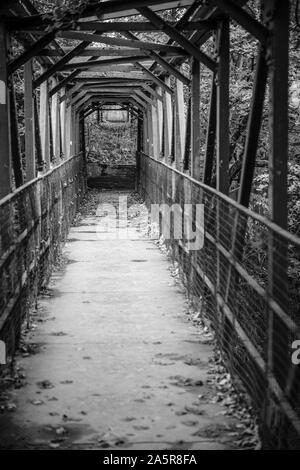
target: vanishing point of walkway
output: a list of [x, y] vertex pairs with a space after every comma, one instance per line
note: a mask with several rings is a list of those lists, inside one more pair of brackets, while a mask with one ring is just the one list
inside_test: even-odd
[[[35, 348], [35, 354], [20, 354], [16, 363], [26, 378], [26, 385], [11, 392], [10, 400], [16, 405], [14, 412], [0, 415], [2, 443], [5, 448], [54, 449], [68, 448], [77, 449], [220, 449], [234, 447], [234, 436], [239, 426], [238, 421], [226, 415], [226, 408], [215, 400], [218, 390], [209, 373], [209, 359], [213, 352], [209, 334], [189, 321], [187, 313], [188, 306], [184, 293], [171, 275], [169, 262], [153, 241], [145, 239], [99, 240], [96, 233], [96, 227], [99, 220], [95, 215], [86, 215], [71, 230], [64, 250], [65, 266], [53, 274], [48, 293], [40, 298], [38, 312], [28, 339]], [[118, 194], [101, 193], [110, 200]]]

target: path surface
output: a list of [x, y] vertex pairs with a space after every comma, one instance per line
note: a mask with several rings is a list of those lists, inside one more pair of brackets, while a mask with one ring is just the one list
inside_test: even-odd
[[[67, 261], [66, 266], [52, 276], [48, 295], [40, 297], [38, 314], [34, 321], [36, 326], [29, 338], [37, 353], [18, 358], [18, 365], [26, 376], [27, 385], [13, 391], [10, 398], [16, 405], [16, 411], [0, 415], [2, 447], [10, 448], [55, 448], [91, 449], [96, 448], [153, 449], [222, 449], [232, 447], [237, 422], [224, 415], [225, 408], [213, 400], [217, 393], [216, 384], [211, 383], [208, 360], [212, 353], [212, 347], [206, 335], [188, 320], [185, 296], [170, 274], [168, 261], [151, 240], [98, 240], [96, 232], [97, 216], [85, 216], [78, 226], [72, 228], [64, 251]], [[106, 200], [116, 198], [116, 194], [106, 195]]]

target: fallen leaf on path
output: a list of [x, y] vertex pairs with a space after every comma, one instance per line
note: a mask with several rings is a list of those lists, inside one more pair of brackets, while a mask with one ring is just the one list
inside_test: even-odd
[[198, 416], [203, 415], [203, 410], [199, 409], [195, 407], [185, 406], [185, 410], [189, 413], [193, 414], [198, 415]]
[[175, 380], [175, 382], [172, 382], [172, 385], [187, 387], [198, 386], [203, 386], [203, 381], [199, 379], [186, 378], [178, 375], [177, 376], [173, 376], [169, 377], [171, 380]]
[[49, 443], [49, 447], [55, 449], [60, 447], [60, 444], [58, 443], [51, 443], [53, 442]]
[[123, 420], [123, 421], [128, 422], [130, 422], [136, 420], [136, 418], [135, 417], [127, 416], [129, 417], [125, 417]]
[[52, 336], [64, 336], [68, 334], [66, 333], [61, 331], [59, 332], [53, 332], [49, 334]]
[[32, 400], [31, 403], [36, 406], [38, 406], [44, 404], [44, 401], [40, 400]]
[[182, 421], [182, 424], [186, 426], [192, 427], [198, 425], [199, 423], [198, 421], [188, 420], [184, 421]]
[[43, 380], [36, 383], [37, 384], [39, 388], [44, 389], [49, 389], [54, 388], [54, 385], [48, 380]]
[[11, 412], [14, 412], [15, 411], [17, 407], [16, 408], [16, 404], [12, 403], [8, 403], [6, 406], [6, 409]]
[[67, 431], [64, 427], [60, 427], [55, 430], [55, 431], [57, 435], [62, 435], [67, 433]]
[[133, 425], [133, 428], [136, 430], [148, 430], [149, 428], [148, 426], [138, 425]]

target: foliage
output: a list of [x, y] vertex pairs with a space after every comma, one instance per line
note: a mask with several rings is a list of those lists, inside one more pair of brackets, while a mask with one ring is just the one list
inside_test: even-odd
[[92, 162], [112, 164], [135, 164], [136, 142], [136, 126], [127, 124], [98, 123], [94, 116], [91, 116], [91, 118], [87, 119], [86, 134], [86, 142], [88, 155], [87, 160], [88, 162]]

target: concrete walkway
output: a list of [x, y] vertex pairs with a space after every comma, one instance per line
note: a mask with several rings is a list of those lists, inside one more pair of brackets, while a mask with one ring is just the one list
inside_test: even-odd
[[[64, 448], [81, 449], [221, 449], [233, 447], [237, 421], [225, 415], [225, 408], [216, 402], [217, 387], [210, 378], [208, 361], [213, 352], [209, 337], [188, 320], [186, 298], [170, 274], [170, 264], [152, 240], [98, 240], [95, 227], [100, 220], [93, 214], [84, 218], [78, 226], [72, 228], [64, 252], [67, 261], [64, 268], [54, 273], [49, 288], [49, 295], [40, 297], [38, 313], [34, 320], [36, 326], [29, 339], [37, 353], [18, 357], [18, 365], [26, 376], [27, 385], [11, 392], [10, 400], [17, 404], [14, 413], [5, 413], [0, 417], [1, 443], [5, 448], [58, 449]], [[117, 196], [110, 194], [106, 201]]]

